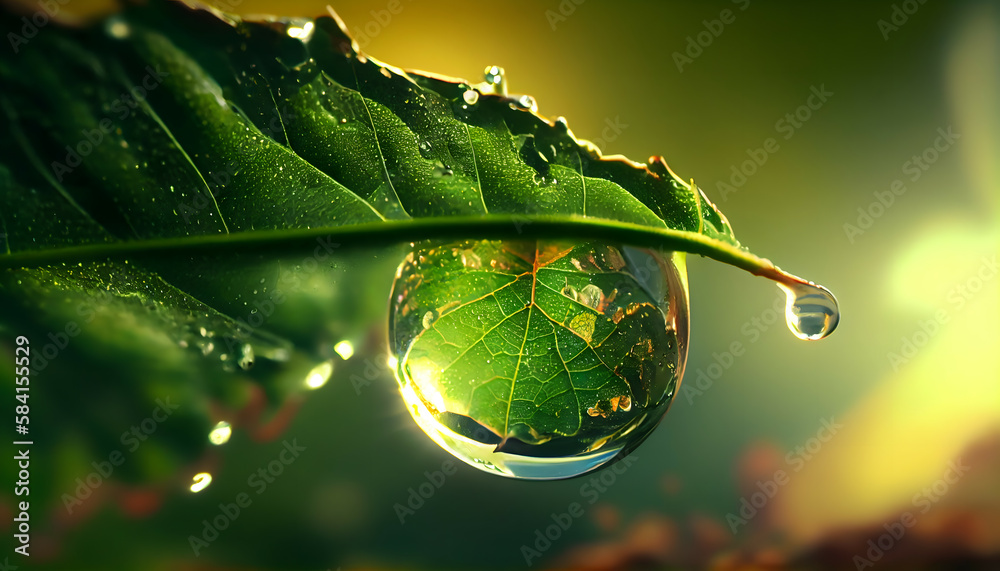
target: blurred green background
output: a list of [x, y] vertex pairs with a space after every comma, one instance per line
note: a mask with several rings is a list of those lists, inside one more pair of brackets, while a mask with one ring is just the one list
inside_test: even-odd
[[[678, 175], [695, 180], [727, 216], [743, 244], [788, 270], [829, 287], [841, 301], [842, 324], [830, 338], [816, 343], [796, 340], [771, 310], [781, 295], [770, 282], [709, 260], [689, 257], [692, 333], [685, 384], [690, 388], [699, 374], [716, 376], [710, 387], [681, 393], [657, 431], [635, 452], [636, 461], [591, 506], [580, 492], [588, 478], [546, 483], [505, 480], [461, 465], [402, 525], [395, 509], [450, 457], [420, 432], [406, 413], [391, 376], [381, 373], [367, 386], [353, 384], [384, 352], [381, 324], [348, 361], [338, 361], [330, 382], [312, 393], [276, 442], [256, 443], [238, 428], [218, 453], [210, 486], [195, 494], [178, 487], [164, 495], [160, 509], [133, 518], [110, 503], [56, 532], [34, 531], [38, 549], [23, 567], [187, 569], [524, 569], [523, 545], [535, 547], [536, 536], [575, 500], [587, 510], [530, 566], [599, 569], [692, 568], [851, 568], [862, 555], [881, 568], [947, 568], [962, 561], [987, 568], [1000, 563], [1000, 289], [995, 258], [1000, 240], [1000, 7], [994, 2], [661, 2], [582, 0], [480, 3], [437, 0], [341, 1], [333, 6], [369, 54], [392, 65], [478, 80], [488, 64], [505, 67], [510, 92], [534, 95], [544, 116], [565, 116], [576, 135], [637, 160], [661, 154]], [[247, 477], [279, 456], [285, 438], [307, 448], [198, 558], [187, 539], [247, 487]], [[323, 2], [216, 2], [241, 14], [319, 15], [327, 12]], [[732, 525], [745, 500], [767, 487], [778, 469], [790, 477], [747, 524]], [[731, 193], [722, 185], [770, 137], [779, 147]], [[868, 550], [907, 511], [917, 521], [876, 560]], [[887, 207], [872, 206], [899, 178], [907, 187]], [[818, 108], [803, 110], [815, 88], [830, 93]], [[77, 0], [64, 9], [85, 14], [102, 6]], [[970, 468], [956, 480], [947, 468], [957, 458]], [[940, 130], [959, 136], [931, 153]], [[725, 356], [735, 341], [746, 351], [738, 357]], [[821, 432], [832, 416], [839, 429]]]

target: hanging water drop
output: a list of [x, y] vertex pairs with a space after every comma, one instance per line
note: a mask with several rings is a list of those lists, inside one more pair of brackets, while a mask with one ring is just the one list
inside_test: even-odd
[[[390, 358], [406, 408], [418, 426], [439, 445], [473, 467], [516, 479], [556, 479], [577, 476], [624, 457], [648, 436], [660, 421], [676, 395], [687, 353], [687, 290], [682, 256], [595, 241], [522, 241], [470, 240], [456, 243], [422, 243], [400, 264], [392, 290], [389, 323]], [[472, 256], [482, 263], [469, 265]]]
[[824, 338], [834, 331], [839, 322], [840, 315], [837, 300], [830, 291], [823, 287], [810, 283], [794, 283], [790, 284], [778, 283], [778, 286], [786, 293], [786, 308], [785, 312], [786, 322], [789, 328], [796, 337], [805, 340], [818, 340]]
[[463, 98], [465, 102], [469, 105], [474, 105], [478, 102], [479, 98], [479, 92], [473, 89], [469, 89], [463, 93]]

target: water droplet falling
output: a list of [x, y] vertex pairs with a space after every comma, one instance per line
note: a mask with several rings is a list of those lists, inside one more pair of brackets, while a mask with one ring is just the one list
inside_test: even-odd
[[778, 283], [779, 288], [786, 293], [786, 308], [785, 312], [786, 322], [789, 328], [796, 337], [805, 340], [818, 340], [827, 336], [835, 330], [839, 322], [840, 316], [837, 300], [830, 291], [823, 287], [810, 283], [794, 283], [788, 284]]

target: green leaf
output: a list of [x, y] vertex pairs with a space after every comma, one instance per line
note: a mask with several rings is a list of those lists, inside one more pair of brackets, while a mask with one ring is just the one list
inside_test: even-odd
[[[217, 418], [253, 408], [261, 391], [273, 412], [293, 401], [310, 369], [333, 359], [334, 342], [363, 339], [371, 324], [384, 317], [385, 298], [405, 243], [428, 239], [589, 239], [706, 255], [788, 284], [805, 283], [742, 248], [725, 218], [694, 184], [677, 178], [657, 156], [645, 164], [603, 155], [593, 144], [576, 139], [564, 121], [542, 118], [527, 99], [510, 97], [493, 82], [475, 83], [394, 68], [361, 53], [337, 17], [246, 21], [208, 9], [155, 0], [81, 29], [54, 22], [27, 44], [0, 56], [0, 227], [0, 344], [20, 334], [33, 339], [32, 371], [54, 381], [49, 395], [52, 430], [68, 423], [126, 425], [165, 394], [177, 395], [190, 422], [164, 427], [178, 463], [191, 461], [206, 447], [205, 435]], [[555, 418], [554, 409], [519, 413], [501, 423], [485, 401], [478, 405], [496, 430], [533, 423], [554, 434], [572, 433], [581, 418]], [[593, 332], [587, 317], [553, 322], [549, 338], [604, 336], [609, 326], [594, 315]], [[606, 372], [583, 383], [601, 400], [618, 395], [623, 386]], [[112, 428], [84, 443], [95, 457], [105, 456], [118, 437]], [[71, 382], [81, 371], [113, 371], [85, 392]], [[77, 395], [90, 405], [62, 411], [59, 394]], [[111, 418], [95, 418], [101, 402], [120, 402]], [[18, 25], [20, 15], [0, 14], [5, 30]], [[563, 300], [537, 306], [558, 313]], [[164, 465], [148, 459], [133, 466]]]
[[140, 255], [156, 252], [231, 251], [304, 245], [319, 236], [335, 236], [337, 240], [387, 243], [433, 237], [604, 237], [624, 242], [703, 254], [786, 283], [801, 283], [741, 247], [727, 220], [693, 183], [681, 181], [658, 156], [643, 165], [618, 157], [604, 157], [592, 144], [575, 138], [564, 120], [547, 120], [533, 111], [529, 102], [497, 91], [495, 83], [478, 84], [395, 68], [361, 54], [338, 19], [246, 21], [173, 3], [153, 2], [151, 6], [131, 8], [103, 24], [83, 30], [59, 30], [39, 37], [21, 52], [0, 62], [3, 107], [10, 121], [10, 135], [33, 168], [8, 163], [17, 182], [50, 197], [59, 196], [107, 230], [109, 244], [83, 246], [71, 239], [45, 245], [25, 239], [31, 220], [9, 219], [2, 267]]

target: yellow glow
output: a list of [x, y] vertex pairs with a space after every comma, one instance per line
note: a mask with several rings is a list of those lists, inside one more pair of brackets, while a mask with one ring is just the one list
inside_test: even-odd
[[884, 294], [885, 298], [902, 310], [932, 313], [943, 305], [949, 304], [948, 297], [960, 293], [954, 290], [967, 279], [975, 275], [985, 256], [996, 252], [995, 245], [983, 240], [984, 228], [971, 225], [966, 221], [955, 220], [930, 226], [910, 242], [911, 246], [901, 255], [895, 258], [889, 277], [889, 291]]
[[129, 37], [131, 31], [128, 24], [120, 20], [113, 21], [108, 29], [110, 35], [117, 39], [124, 39]]
[[443, 411], [448, 410], [442, 394], [437, 390], [435, 379], [440, 372], [437, 365], [426, 359], [419, 359], [409, 362], [408, 366], [412, 383], [415, 387], [415, 389], [425, 400], [430, 405], [439, 411]]
[[344, 340], [338, 343], [334, 346], [334, 350], [342, 359], [347, 360], [353, 356], [354, 352], [354, 348], [351, 342]]
[[[915, 318], [909, 338], [915, 348], [904, 354], [900, 346], [886, 348], [906, 359], [886, 368], [890, 371], [858, 405], [836, 421], [844, 426], [832, 440], [794, 476], [779, 501], [784, 526], [799, 539], [807, 541], [833, 529], [849, 528], [884, 518], [898, 509], [913, 509], [913, 494], [942, 477], [948, 463], [1000, 424], [1000, 364], [995, 355], [1000, 343], [1000, 332], [988, 317], [1000, 314], [1000, 289], [995, 276], [976, 293], [961, 297], [963, 304], [948, 300], [946, 292], [980, 274], [984, 252], [996, 251], [997, 234], [983, 231], [977, 245], [955, 234], [935, 234], [916, 241], [911, 250], [904, 254], [902, 267], [914, 272], [897, 283], [918, 279], [935, 281], [934, 295], [920, 301], [931, 304], [924, 318]], [[953, 247], [962, 243], [965, 249], [940, 251], [961, 260], [962, 270], [940, 272], [935, 265], [942, 259], [927, 256], [937, 251], [937, 242]], [[947, 318], [936, 327], [927, 325], [935, 311]]]
[[210, 442], [215, 445], [221, 445], [226, 443], [230, 439], [232, 432], [231, 426], [228, 422], [220, 421], [212, 430], [209, 435]]
[[315, 366], [307, 375], [305, 381], [306, 387], [310, 389], [316, 389], [325, 385], [332, 374], [334, 367], [332, 359]]
[[194, 475], [193, 482], [194, 482], [190, 487], [191, 492], [197, 493], [209, 486], [212, 481], [212, 477], [207, 471]]

